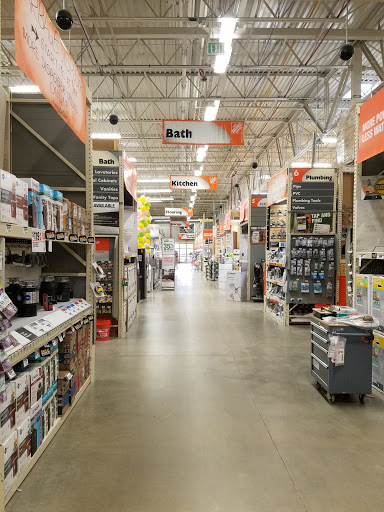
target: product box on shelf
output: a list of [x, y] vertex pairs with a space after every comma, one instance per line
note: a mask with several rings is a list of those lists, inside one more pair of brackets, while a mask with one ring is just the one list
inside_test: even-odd
[[16, 181], [17, 181], [15, 176], [1, 169], [0, 176], [1, 202], [0, 214], [0, 218], [1, 222], [8, 223], [17, 224], [16, 187]]
[[378, 331], [373, 331], [374, 339], [372, 342], [372, 384], [377, 388], [382, 391], [384, 391], [384, 334]]
[[73, 375], [71, 372], [65, 371], [59, 371], [58, 379], [57, 392], [57, 405], [58, 415], [61, 416], [65, 415], [69, 407], [70, 403], [70, 392], [72, 383]]
[[16, 426], [15, 412], [16, 408], [16, 401], [15, 397], [16, 393], [15, 388], [15, 384], [16, 383], [12, 382], [7, 385], [2, 393], [2, 400], [0, 403], [0, 424], [1, 422], [0, 440], [1, 444], [5, 444], [4, 443], [14, 431]]
[[54, 224], [53, 228], [55, 232], [61, 232], [64, 230], [63, 217], [63, 212], [64, 208], [63, 203], [63, 196], [62, 192], [53, 189], [53, 216]]
[[29, 416], [29, 378], [28, 374], [23, 372], [24, 373], [19, 374], [15, 380], [16, 399], [16, 403], [15, 418], [16, 426], [20, 426]]
[[54, 425], [58, 415], [58, 398], [57, 389], [52, 396], [50, 401], [51, 411], [51, 427]]
[[31, 405], [30, 412], [31, 437], [31, 451], [32, 457], [34, 454], [41, 445], [43, 438], [42, 415], [42, 397], [36, 403]]
[[70, 234], [72, 233], [73, 207], [73, 203], [67, 199], [63, 197], [63, 229], [65, 233]]
[[53, 194], [52, 189], [48, 186], [44, 184], [40, 184], [40, 194], [42, 205], [43, 225], [43, 229], [48, 230], [53, 230]]
[[42, 428], [43, 426], [42, 433], [43, 439], [46, 437], [51, 427], [51, 404], [49, 399], [43, 406], [42, 411]]
[[74, 203], [73, 202], [72, 217], [72, 233], [75, 234], [79, 234], [78, 225], [78, 205]]
[[16, 223], [21, 226], [26, 227], [28, 226], [28, 186], [23, 180], [16, 178]]
[[18, 468], [19, 474], [23, 469], [28, 463], [31, 458], [31, 434], [30, 419], [28, 416], [24, 421], [17, 429], [18, 453]]
[[368, 275], [358, 274], [356, 277], [356, 309], [359, 315], [366, 315], [371, 314], [372, 301], [370, 299], [372, 283], [372, 276]]
[[379, 322], [379, 326], [378, 330], [384, 331], [384, 276], [372, 276], [372, 284], [369, 303], [371, 308], [371, 314], [373, 318]]
[[6, 495], [12, 486], [18, 472], [18, 450], [17, 435], [17, 431], [14, 431], [3, 444], [4, 452], [4, 495]]
[[43, 370], [40, 364], [32, 364], [26, 369], [29, 379], [29, 389], [30, 403], [30, 407], [41, 399], [42, 399], [44, 392]]
[[28, 190], [28, 225], [35, 228], [39, 229], [43, 229], [42, 210], [42, 205], [40, 193], [40, 183], [32, 178], [20, 178], [27, 184]]

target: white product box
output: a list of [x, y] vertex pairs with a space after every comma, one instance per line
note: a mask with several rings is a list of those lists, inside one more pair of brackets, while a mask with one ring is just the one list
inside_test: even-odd
[[52, 427], [57, 419], [58, 413], [58, 398], [57, 389], [52, 396], [51, 401], [50, 399], [51, 411], [51, 427]]
[[6, 495], [10, 489], [17, 475], [18, 471], [18, 457], [17, 434], [15, 430], [3, 444], [4, 450], [4, 495]]
[[53, 230], [53, 194], [52, 189], [48, 186], [44, 184], [40, 184], [40, 194], [42, 205], [43, 222], [45, 230]]
[[17, 429], [18, 455], [18, 472], [20, 473], [28, 463], [31, 458], [31, 437], [30, 418], [28, 417]]
[[16, 220], [17, 224], [24, 227], [28, 227], [28, 185], [23, 180], [16, 178]]
[[1, 424], [0, 439], [2, 445], [10, 436], [14, 431], [16, 426], [15, 417], [15, 409], [16, 405], [15, 394], [15, 383], [13, 382], [6, 386], [4, 390], [1, 395], [0, 410], [0, 420]]
[[50, 363], [51, 367], [50, 371], [51, 377], [50, 386], [51, 386], [57, 381], [59, 368], [58, 355], [58, 351], [54, 352], [50, 358]]
[[42, 399], [40, 398], [35, 404], [31, 405], [30, 412], [31, 437], [31, 451], [32, 457], [34, 454], [41, 445], [43, 440], [43, 433], [42, 410]]
[[53, 224], [54, 224], [53, 228], [55, 232], [62, 232], [64, 228], [63, 221], [64, 210], [63, 199], [63, 194], [59, 191], [53, 190]]
[[44, 393], [43, 390], [44, 389], [43, 372], [42, 368], [40, 364], [37, 365], [31, 364], [29, 369], [27, 370], [29, 377], [29, 387], [30, 403], [30, 407], [41, 399]]
[[241, 270], [237, 271], [226, 271], [225, 291], [226, 295], [226, 300], [231, 301], [246, 301], [247, 279], [247, 267], [246, 263], [241, 263]]
[[32, 178], [20, 178], [27, 184], [28, 190], [28, 225], [35, 228], [39, 229], [43, 229], [42, 205], [40, 193], [40, 183]]
[[43, 440], [47, 435], [48, 433], [51, 428], [51, 400], [49, 400], [43, 405], [42, 412], [42, 424], [43, 428], [42, 430]]
[[371, 308], [371, 314], [373, 318], [379, 322], [379, 330], [384, 331], [384, 276], [372, 276], [372, 287], [371, 287], [369, 304]]
[[23, 372], [17, 376], [15, 381], [16, 399], [16, 405], [15, 418], [16, 426], [20, 426], [24, 422], [26, 418], [29, 418], [29, 377], [27, 373]]
[[357, 274], [356, 277], [356, 310], [359, 315], [371, 315], [372, 305], [372, 301], [370, 298], [372, 291], [372, 275]]
[[16, 189], [16, 177], [13, 175], [1, 169], [0, 174], [1, 204], [0, 213], [0, 218], [1, 222], [17, 224]]

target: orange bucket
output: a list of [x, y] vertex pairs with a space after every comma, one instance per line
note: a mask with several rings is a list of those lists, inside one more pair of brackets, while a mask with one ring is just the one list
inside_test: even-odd
[[97, 319], [96, 324], [96, 340], [99, 341], [108, 341], [110, 338], [110, 330], [111, 320], [109, 319]]

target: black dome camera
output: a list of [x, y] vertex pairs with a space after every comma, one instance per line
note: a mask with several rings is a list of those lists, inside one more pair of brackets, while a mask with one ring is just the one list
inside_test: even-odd
[[109, 118], [109, 121], [111, 125], [117, 125], [118, 123], [118, 116], [114, 114], [111, 114]]
[[340, 58], [344, 61], [347, 61], [351, 59], [354, 53], [354, 49], [352, 45], [350, 44], [346, 44], [342, 46], [342, 47], [339, 54]]
[[252, 168], [255, 169], [257, 169], [258, 168], [258, 164], [255, 160], [252, 164]]
[[73, 20], [72, 15], [68, 10], [64, 9], [60, 9], [56, 14], [56, 22], [59, 28], [64, 31], [70, 30], [73, 24]]
[[192, 17], [188, 17], [188, 19], [190, 22], [194, 22], [198, 21], [198, 18], [197, 17], [193, 17], [191, 16]]

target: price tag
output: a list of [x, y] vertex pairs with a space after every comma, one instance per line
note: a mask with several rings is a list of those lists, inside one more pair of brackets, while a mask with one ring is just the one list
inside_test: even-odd
[[78, 242], [78, 235], [74, 234], [70, 234], [69, 237], [69, 241], [72, 242]]
[[23, 359], [22, 364], [23, 368], [27, 367], [29, 363], [28, 360], [28, 358], [24, 358], [26, 359]]
[[62, 241], [65, 240], [65, 233], [63, 232], [57, 232], [56, 235], [56, 240]]
[[46, 235], [46, 239], [49, 240], [55, 240], [55, 232], [51, 230], [47, 230], [45, 233]]
[[2, 391], [5, 386], [6, 381], [5, 378], [5, 374], [1, 374], [0, 377], [0, 392]]
[[82, 243], [87, 243], [87, 237], [82, 235], [79, 237], [79, 242]]
[[6, 372], [9, 379], [11, 379], [16, 378], [16, 374], [13, 368], [10, 369], [10, 370]]
[[44, 347], [40, 349], [40, 353], [42, 357], [45, 357], [50, 355], [50, 349], [48, 348], [44, 348]]
[[94, 244], [94, 237], [88, 237], [87, 239], [88, 243], [93, 244]]
[[94, 320], [94, 316], [95, 315], [92, 314], [88, 315], [88, 318], [89, 322], [93, 322]]
[[23, 227], [23, 233], [26, 234], [28, 233], [28, 227], [24, 226], [26, 227]]
[[6, 224], [6, 232], [9, 233], [12, 231], [12, 225], [10, 224]]

